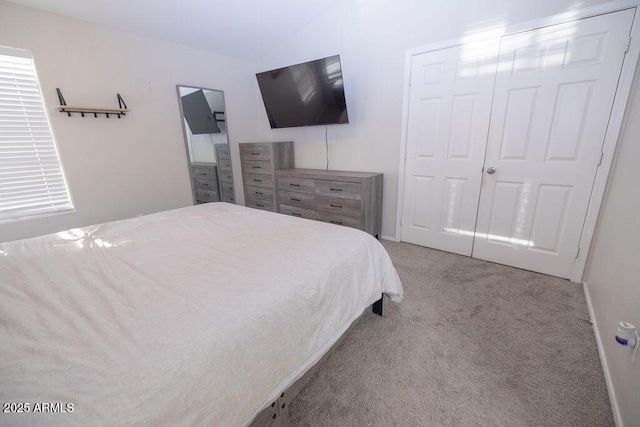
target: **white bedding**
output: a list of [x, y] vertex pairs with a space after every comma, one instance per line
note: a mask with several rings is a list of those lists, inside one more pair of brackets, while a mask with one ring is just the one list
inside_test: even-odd
[[[0, 245], [0, 402], [29, 403], [30, 413], [0, 413], [0, 425], [209, 425], [232, 426], [247, 424], [271, 400], [312, 366], [364, 310], [386, 292], [394, 301], [402, 298], [402, 286], [385, 250], [373, 237], [358, 230], [220, 203], [209, 203]], [[33, 413], [37, 403], [60, 403], [65, 412]]]

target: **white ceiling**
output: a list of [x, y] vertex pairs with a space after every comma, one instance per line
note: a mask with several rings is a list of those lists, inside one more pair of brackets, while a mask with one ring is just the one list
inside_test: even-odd
[[12, 2], [92, 22], [122, 29], [169, 41], [251, 61], [255, 60], [336, 3], [341, 0], [119, 0], [8, 0]]

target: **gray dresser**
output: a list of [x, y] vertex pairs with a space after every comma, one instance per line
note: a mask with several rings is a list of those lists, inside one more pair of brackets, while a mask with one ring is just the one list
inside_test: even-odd
[[220, 201], [217, 168], [216, 163], [194, 162], [191, 164], [192, 172], [193, 186], [196, 204]]
[[275, 172], [280, 169], [292, 168], [294, 163], [293, 142], [267, 142], [263, 143], [240, 143], [240, 150], [243, 180], [246, 199], [246, 206], [275, 212], [277, 211], [275, 179]]
[[305, 169], [283, 169], [275, 171], [276, 179], [277, 200], [278, 212], [284, 214], [357, 228], [377, 237], [381, 234], [381, 220], [383, 175], [379, 173], [346, 172]]
[[231, 163], [230, 148], [228, 144], [216, 144], [214, 147], [217, 161], [219, 185], [220, 189], [220, 200], [224, 202], [235, 203], [235, 194], [232, 168]]

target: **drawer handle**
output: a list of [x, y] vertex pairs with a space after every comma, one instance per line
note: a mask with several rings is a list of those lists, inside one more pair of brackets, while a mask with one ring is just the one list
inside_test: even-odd
[[253, 179], [255, 183], [256, 182], [262, 182], [262, 180], [260, 179]]
[[207, 183], [202, 183], [201, 185], [204, 187], [208, 187], [210, 185]]
[[331, 207], [338, 208], [342, 208], [342, 206], [340, 205], [336, 205], [330, 204]]
[[300, 187], [300, 184], [296, 184], [290, 183], [290, 186], [299, 187]]
[[332, 188], [330, 188], [331, 191], [335, 191], [340, 192], [342, 191], [342, 189]]
[[291, 215], [299, 217], [301, 217], [302, 214], [301, 213], [293, 212], [292, 211]]
[[255, 191], [255, 194], [260, 195], [264, 195], [264, 193], [262, 192]]
[[200, 173], [201, 176], [207, 176], [210, 174], [206, 173]]
[[290, 198], [291, 201], [301, 202], [301, 199], [294, 198]]
[[252, 152], [251, 155], [260, 155], [260, 153], [258, 152]]
[[262, 204], [256, 204], [256, 206], [260, 207], [264, 207], [264, 205]]
[[253, 169], [261, 169], [261, 167], [259, 166], [252, 166]]
[[331, 220], [329, 221], [333, 224], [341, 225], [344, 223], [341, 221], [337, 221]]

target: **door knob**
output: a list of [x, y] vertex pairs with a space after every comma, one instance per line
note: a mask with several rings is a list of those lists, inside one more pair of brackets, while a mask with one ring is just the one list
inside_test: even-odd
[[487, 174], [494, 174], [496, 170], [495, 167], [488, 167], [487, 170]]

